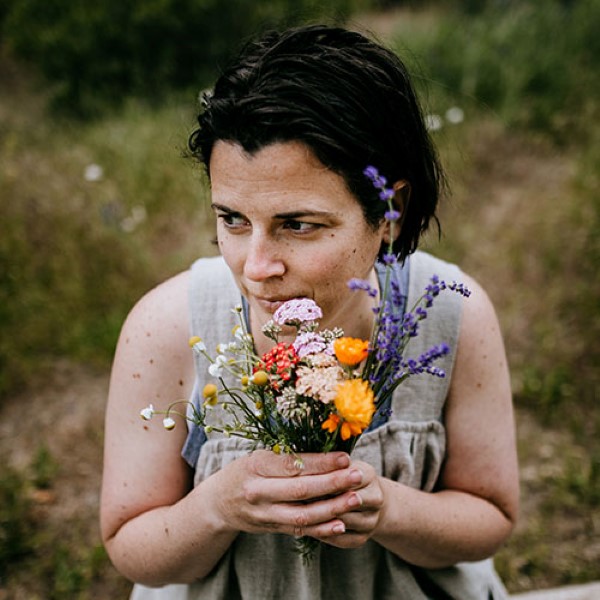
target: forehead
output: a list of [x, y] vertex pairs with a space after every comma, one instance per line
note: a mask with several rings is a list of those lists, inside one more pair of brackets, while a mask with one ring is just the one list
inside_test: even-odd
[[[246, 151], [240, 144], [230, 141], [220, 140], [215, 143], [211, 156], [210, 171], [213, 178], [215, 168], [219, 171], [225, 168], [237, 167], [247, 174], [254, 173], [258, 176], [268, 175], [275, 179], [286, 176], [300, 175], [305, 168], [317, 170], [327, 170], [325, 166], [319, 161], [308, 146], [298, 141], [276, 142], [267, 145], [251, 153]], [[268, 168], [265, 174], [261, 172], [264, 167]]]
[[239, 144], [219, 140], [215, 145], [211, 156], [210, 167], [213, 200], [233, 200], [243, 197], [248, 204], [256, 196], [273, 198], [277, 197], [286, 202], [330, 203], [333, 208], [360, 209], [359, 203], [349, 190], [343, 177], [324, 166], [316, 157], [309, 147], [300, 142], [281, 142], [270, 144], [251, 154], [247, 153]]

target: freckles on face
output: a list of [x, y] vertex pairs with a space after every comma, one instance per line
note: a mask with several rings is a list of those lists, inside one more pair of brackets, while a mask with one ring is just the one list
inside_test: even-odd
[[325, 314], [340, 316], [345, 311], [355, 311], [361, 309], [355, 297], [348, 294], [347, 281], [353, 277], [366, 278], [370, 275], [382, 241], [382, 232], [371, 227], [366, 221], [360, 204], [349, 191], [342, 177], [323, 166], [306, 146], [297, 142], [278, 143], [267, 146], [250, 156], [235, 144], [219, 141], [214, 148], [210, 164], [213, 206], [217, 216], [218, 245], [252, 311], [267, 319], [276, 303], [294, 297], [310, 297], [320, 304]]

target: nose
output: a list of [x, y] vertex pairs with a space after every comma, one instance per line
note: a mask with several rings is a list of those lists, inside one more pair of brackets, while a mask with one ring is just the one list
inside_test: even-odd
[[280, 251], [279, 244], [273, 240], [269, 240], [266, 235], [257, 233], [253, 236], [248, 248], [244, 266], [244, 274], [248, 280], [259, 282], [266, 280], [273, 277], [280, 277], [284, 275], [286, 271], [285, 263], [280, 255]]

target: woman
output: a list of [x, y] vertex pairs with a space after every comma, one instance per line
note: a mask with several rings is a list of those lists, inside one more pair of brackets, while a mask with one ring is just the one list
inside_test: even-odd
[[[477, 283], [454, 267], [415, 250], [421, 234], [434, 218], [442, 176], [406, 71], [397, 56], [355, 32], [313, 25], [267, 36], [247, 46], [234, 64], [219, 78], [199, 117], [199, 127], [190, 140], [191, 151], [206, 167], [211, 184], [221, 258], [204, 260], [148, 293], [129, 314], [118, 344], [109, 393], [101, 516], [103, 541], [115, 566], [136, 584], [133, 598], [501, 598], [506, 595], [488, 559], [509, 536], [518, 512], [518, 481], [510, 387], [503, 344], [493, 307]], [[470, 299], [441, 296], [421, 335], [411, 343], [411, 355], [433, 343], [448, 341], [452, 349], [442, 365], [451, 376], [443, 379], [413, 377], [395, 393], [390, 419], [363, 435], [353, 453], [303, 454], [303, 469], [291, 457], [261, 450], [250, 453], [241, 443], [180, 425], [167, 434], [158, 423], [140, 423], [138, 412], [150, 402], [160, 411], [179, 397], [197, 397], [207, 379], [206, 365], [195, 364], [186, 343], [191, 331], [211, 344], [227, 340], [231, 329], [230, 307], [242, 300], [258, 354], [272, 346], [260, 329], [283, 301], [300, 296], [314, 299], [323, 310], [322, 328], [342, 327], [347, 335], [369, 339], [376, 299], [347, 289], [350, 278], [367, 279], [376, 289], [381, 282], [374, 262], [390, 241], [401, 260], [394, 274], [409, 303], [433, 274], [459, 279], [473, 290]], [[392, 182], [395, 207], [401, 212], [400, 227], [391, 231], [383, 217], [385, 207], [362, 171], [373, 164]], [[294, 551], [294, 536], [312, 536], [322, 542], [317, 557], [307, 566]]]

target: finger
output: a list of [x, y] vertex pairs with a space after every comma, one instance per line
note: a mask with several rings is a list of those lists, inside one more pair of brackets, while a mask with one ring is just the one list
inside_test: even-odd
[[349, 455], [341, 452], [323, 453], [307, 453], [278, 455], [266, 450], [257, 450], [251, 456], [251, 468], [258, 475], [265, 477], [291, 477], [329, 473], [336, 470], [347, 468], [350, 463]]
[[313, 536], [325, 536], [338, 535], [344, 532], [346, 528], [342, 520], [333, 515], [330, 508], [326, 507], [323, 503], [315, 503], [310, 505], [302, 504], [278, 504], [255, 507], [251, 510], [246, 521], [249, 525], [248, 532], [253, 533], [270, 532], [283, 533], [299, 537], [306, 535]]
[[371, 535], [379, 523], [380, 514], [376, 511], [361, 511], [359, 512], [351, 512], [340, 516], [340, 520], [343, 522], [348, 533], [352, 532], [360, 534], [366, 534]]
[[[290, 503], [313, 502], [340, 495], [359, 486], [362, 480], [362, 473], [356, 469], [343, 469], [328, 473], [286, 478], [282, 477], [254, 478], [245, 483], [243, 492], [246, 500], [249, 504], [256, 505], [264, 503]], [[339, 507], [332, 507], [332, 510], [346, 510], [338, 503]]]
[[312, 536], [324, 543], [335, 547], [345, 549], [358, 548], [364, 545], [370, 538], [368, 534], [351, 531], [347, 529], [344, 533], [335, 535]]

